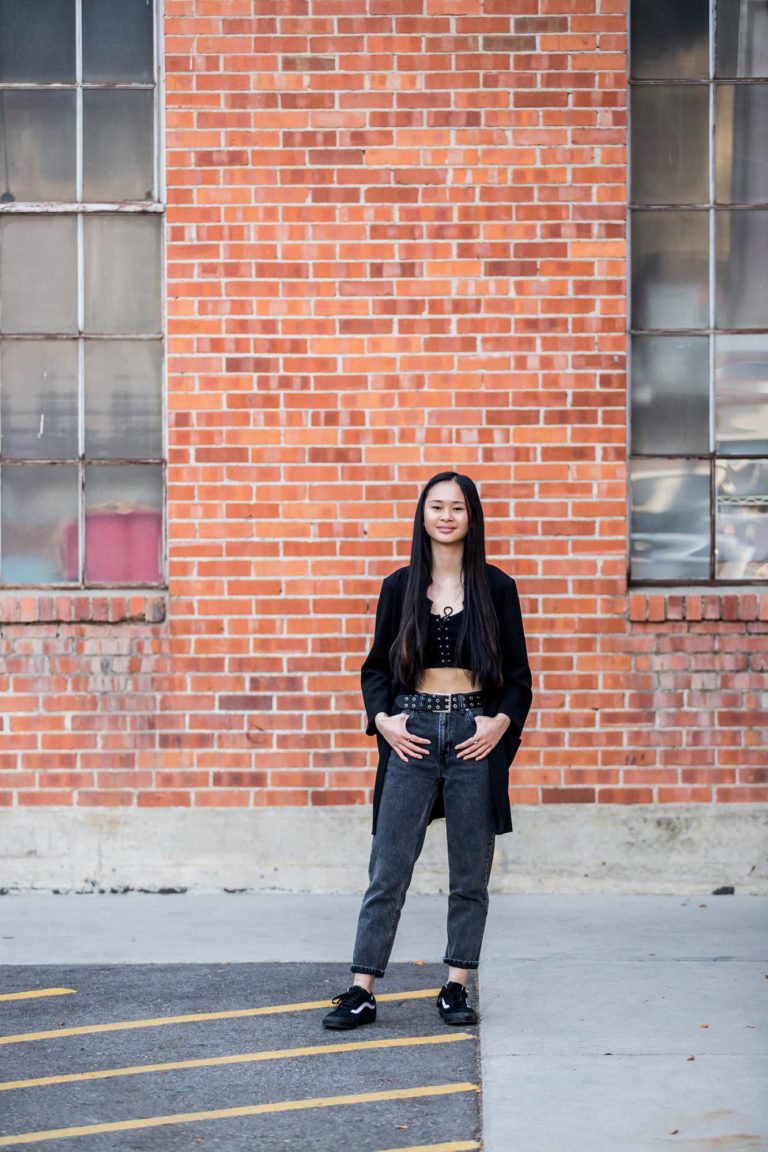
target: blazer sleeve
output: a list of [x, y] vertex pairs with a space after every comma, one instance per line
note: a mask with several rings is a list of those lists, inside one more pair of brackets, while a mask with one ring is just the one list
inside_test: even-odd
[[391, 683], [392, 675], [388, 653], [393, 636], [394, 594], [390, 580], [387, 576], [382, 583], [376, 611], [373, 641], [369, 652], [361, 668], [361, 687], [367, 718], [366, 735], [375, 735], [379, 732], [375, 725], [375, 716], [381, 712], [388, 712], [391, 704]]
[[501, 633], [503, 684], [500, 694], [497, 710], [510, 716], [512, 730], [520, 737], [532, 702], [532, 677], [528, 659], [519, 597], [514, 579], [510, 577], [504, 591], [499, 623]]

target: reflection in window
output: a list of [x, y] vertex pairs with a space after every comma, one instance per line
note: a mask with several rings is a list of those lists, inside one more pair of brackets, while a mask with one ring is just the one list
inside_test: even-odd
[[717, 130], [715, 141], [716, 200], [720, 203], [743, 204], [768, 203], [768, 84], [743, 85], [719, 84], [716, 88], [716, 118]]
[[78, 466], [71, 464], [58, 465], [29, 465], [22, 467], [4, 465], [2, 473], [2, 566], [3, 582], [13, 584], [46, 584], [76, 580], [78, 569], [77, 549], [78, 485]]
[[77, 346], [74, 341], [35, 340], [7, 340], [0, 344], [0, 447], [5, 460], [50, 460], [75, 459], [78, 454], [78, 381]]
[[722, 579], [756, 579], [765, 580], [768, 576], [768, 462], [761, 460], [730, 460], [720, 462], [716, 469], [717, 576]]
[[768, 333], [752, 334], [715, 335], [715, 355], [716, 439], [717, 452], [721, 455], [768, 455]]
[[636, 459], [631, 464], [631, 538], [633, 572], [640, 578], [647, 576], [656, 579], [702, 579], [708, 576], [710, 561], [709, 466], [705, 461]]

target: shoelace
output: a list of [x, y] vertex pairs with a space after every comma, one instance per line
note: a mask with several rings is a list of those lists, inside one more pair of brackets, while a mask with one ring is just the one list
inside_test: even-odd
[[365, 990], [360, 987], [355, 987], [349, 989], [332, 999], [331, 1003], [346, 1007], [348, 1003], [351, 1004], [360, 999], [361, 995], [366, 996]]
[[444, 986], [440, 994], [448, 1003], [451, 1007], [458, 1004], [467, 1005], [467, 996], [466, 987], [459, 984], [455, 984], [450, 986]]

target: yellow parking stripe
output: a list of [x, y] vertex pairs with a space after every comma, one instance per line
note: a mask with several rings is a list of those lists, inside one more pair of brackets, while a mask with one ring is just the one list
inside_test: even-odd
[[72, 988], [48, 988], [21, 992], [0, 994], [0, 1001], [10, 1001], [28, 999], [40, 997], [55, 996], [73, 994], [77, 991]]
[[298, 1057], [421, 1045], [442, 1044], [475, 1039], [470, 1033], [459, 1033], [339, 1043], [237, 1054], [211, 1058], [201, 1058], [178, 1061], [49, 1076], [0, 1083], [0, 1091], [62, 1084], [163, 1071], [265, 1061]]
[[172, 1124], [196, 1122], [217, 1119], [366, 1103], [388, 1100], [401, 1100], [473, 1091], [478, 1092], [480, 1086], [467, 1082], [459, 1082], [439, 1085], [354, 1094], [345, 1096], [319, 1097], [205, 1111], [182, 1113], [130, 1120], [24, 1133], [16, 1135], [0, 1136], [0, 1147], [4, 1147], [99, 1133], [126, 1131]]
[[[174, 1024], [236, 1018], [310, 1010], [320, 1008], [331, 1009], [331, 1000], [319, 1000], [253, 1008], [113, 1022], [110, 1023], [0, 1036], [0, 1045], [119, 1030], [162, 1026]], [[438, 996], [439, 988], [380, 994], [376, 998], [378, 1002], [406, 1000]]]
[[480, 1142], [473, 1140], [467, 1141], [455, 1141], [432, 1144], [394, 1148], [385, 1150], [381, 1150], [381, 1152], [470, 1152], [481, 1147]]

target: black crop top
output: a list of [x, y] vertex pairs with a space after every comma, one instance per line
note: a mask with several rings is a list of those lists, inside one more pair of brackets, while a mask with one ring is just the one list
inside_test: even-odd
[[442, 614], [438, 616], [430, 611], [424, 662], [424, 667], [459, 667], [455, 651], [460, 621], [456, 619], [462, 615], [463, 609], [448, 615]]

